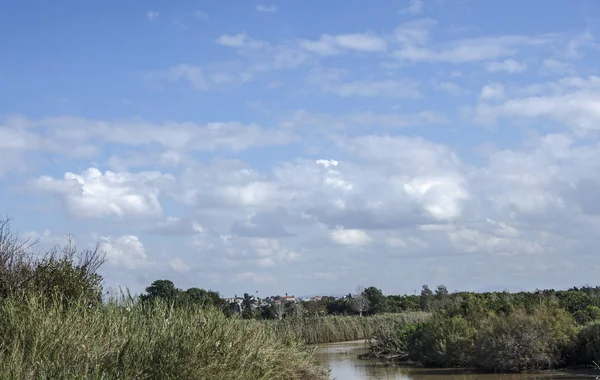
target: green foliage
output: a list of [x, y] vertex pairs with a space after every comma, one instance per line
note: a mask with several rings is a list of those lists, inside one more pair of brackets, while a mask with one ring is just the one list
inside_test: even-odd
[[97, 245], [94, 250], [87, 250], [79, 251], [69, 238], [64, 247], [56, 247], [42, 254], [36, 254], [33, 250], [36, 242], [23, 241], [11, 230], [9, 220], [0, 220], [0, 298], [15, 297], [25, 298], [34, 295], [48, 298], [59, 299], [67, 305], [75, 301], [86, 300], [88, 306], [99, 305], [102, 300], [102, 277], [97, 272], [105, 261], [105, 257]]
[[563, 309], [542, 307], [537, 309], [531, 315], [522, 309], [516, 311], [507, 316], [494, 315], [487, 319], [481, 326], [478, 332], [475, 345], [476, 351], [475, 363], [478, 367], [489, 370], [508, 372], [512, 372], [524, 370], [537, 370], [554, 368], [564, 363], [564, 358], [563, 354], [575, 335], [574, 323], [572, 317]]
[[588, 365], [593, 362], [600, 363], [600, 322], [594, 322], [584, 327], [579, 331], [575, 340], [569, 353], [569, 360], [570, 364], [581, 365]]
[[439, 367], [457, 367], [468, 366], [473, 363], [474, 349], [474, 339], [476, 332], [475, 327], [467, 320], [459, 315], [450, 317], [436, 316], [418, 326], [413, 335], [408, 338], [411, 344], [409, 348], [410, 357], [426, 366]]
[[600, 307], [593, 305], [588, 305], [582, 310], [577, 310], [573, 315], [577, 323], [581, 325], [585, 325], [590, 323], [596, 321], [600, 320]]
[[392, 358], [400, 360], [405, 360], [410, 359], [411, 348], [414, 347], [417, 334], [421, 326], [420, 323], [409, 323], [398, 326], [390, 326], [377, 329], [369, 341], [369, 357], [377, 357]]
[[369, 317], [347, 316], [335, 316], [315, 317], [311, 316], [303, 317], [292, 317], [283, 319], [279, 321], [273, 320], [262, 321], [263, 323], [273, 329], [279, 335], [294, 336], [300, 341], [310, 344], [357, 340], [369, 338], [384, 330], [394, 330], [399, 326], [407, 325], [422, 322], [428, 318], [430, 314], [417, 312], [416, 313], [381, 314]]
[[363, 295], [367, 298], [369, 307], [367, 311], [371, 314], [376, 314], [384, 312], [386, 307], [386, 299], [381, 290], [373, 286], [367, 288], [363, 290]]
[[0, 303], [0, 378], [9, 380], [60, 379], [92, 379], [96, 380], [119, 379], [282, 379], [326, 379], [327, 376], [314, 360], [310, 351], [294, 340], [280, 335], [258, 322], [225, 317], [221, 311], [193, 308], [175, 308], [159, 300], [149, 308], [147, 303], [113, 302], [92, 309], [88, 308], [86, 299], [67, 308], [60, 302], [38, 297], [20, 299], [10, 297]]

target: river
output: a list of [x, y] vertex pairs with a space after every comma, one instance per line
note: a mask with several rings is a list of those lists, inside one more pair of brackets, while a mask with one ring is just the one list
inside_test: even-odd
[[406, 380], [550, 380], [557, 379], [561, 380], [594, 379], [594, 375], [578, 375], [565, 372], [546, 372], [538, 374], [513, 374], [509, 375], [497, 374], [485, 374], [458, 369], [435, 369], [403, 367], [376, 360], [359, 360], [356, 356], [367, 351], [367, 344], [363, 341], [322, 344], [316, 345], [315, 355], [323, 366], [331, 368], [331, 379], [344, 380], [395, 380], [399, 379]]

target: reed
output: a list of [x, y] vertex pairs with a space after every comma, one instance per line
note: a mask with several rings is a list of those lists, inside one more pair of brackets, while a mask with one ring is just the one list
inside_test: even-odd
[[309, 344], [348, 341], [362, 339], [368, 339], [380, 331], [394, 330], [398, 327], [408, 324], [412, 324], [424, 321], [428, 318], [429, 314], [420, 312], [407, 312], [409, 313], [387, 314], [376, 315], [370, 317], [348, 316], [299, 317], [292, 317], [277, 321], [269, 320], [262, 323], [269, 327], [280, 336], [292, 336], [303, 342]]
[[130, 302], [114, 301], [90, 309], [84, 302], [66, 307], [62, 300], [33, 297], [14, 299], [8, 298], [0, 301], [0, 379], [249, 379], [325, 379], [329, 376], [315, 361], [310, 350], [298, 341], [277, 333], [260, 322], [227, 318], [217, 310], [172, 309], [169, 305], [158, 303], [150, 307]]

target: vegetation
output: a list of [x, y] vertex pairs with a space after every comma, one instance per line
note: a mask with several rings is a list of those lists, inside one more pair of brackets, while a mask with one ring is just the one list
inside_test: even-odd
[[383, 331], [394, 330], [402, 326], [415, 324], [427, 320], [428, 313], [414, 312], [408, 313], [386, 314], [369, 317], [347, 316], [328, 316], [324, 317], [314, 316], [285, 318], [279, 321], [265, 321], [264, 324], [272, 329], [279, 335], [288, 336], [292, 336], [299, 340], [309, 344], [348, 341], [371, 338], [376, 332]]
[[[0, 378], [5, 379], [288, 379], [326, 379], [328, 375], [314, 360], [311, 352], [302, 343], [276, 331], [259, 322], [229, 317], [215, 306], [223, 302], [218, 294], [194, 289], [179, 293], [169, 281], [155, 283], [144, 296], [137, 299], [128, 295], [102, 302], [102, 277], [96, 272], [105, 259], [98, 250], [79, 252], [72, 244], [40, 255], [33, 253], [29, 242], [22, 243], [10, 230], [8, 220], [0, 223]], [[177, 303], [164, 301], [175, 294]]]
[[588, 365], [600, 359], [600, 321], [590, 322], [597, 318], [595, 312], [598, 288], [573, 289], [561, 292], [553, 291], [513, 294], [503, 293], [486, 293], [482, 294], [433, 292], [424, 287], [420, 304], [433, 312], [433, 317], [423, 322], [401, 326], [394, 331], [378, 332], [371, 341], [371, 355], [400, 361], [414, 361], [426, 366], [447, 367], [475, 367], [492, 371], [509, 372], [557, 368], [572, 365]]
[[29, 296], [26, 300], [5, 299], [0, 306], [0, 369], [0, 378], [7, 379], [256, 379], [321, 379], [326, 377], [313, 360], [311, 352], [298, 342], [280, 337], [272, 330], [261, 324], [227, 317], [219, 310], [181, 309], [174, 312], [171, 306], [157, 301], [150, 310], [140, 303], [114, 302], [90, 309], [84, 301], [65, 308], [60, 299], [46, 299]]
[[39, 254], [31, 249], [35, 242], [23, 241], [10, 230], [9, 220], [0, 221], [0, 379], [62, 378], [93, 379], [131, 378], [148, 379], [246, 379], [319, 379], [327, 377], [314, 361], [304, 343], [321, 343], [371, 338], [371, 355], [396, 360], [413, 361], [427, 366], [460, 367], [466, 366], [505, 372], [543, 369], [600, 362], [600, 286], [518, 293], [498, 292], [481, 293], [463, 292], [450, 293], [443, 285], [434, 289], [424, 286], [420, 295], [385, 295], [377, 287], [359, 288], [356, 294], [343, 297], [318, 297], [308, 300], [296, 300], [293, 296], [260, 298], [244, 294], [243, 298], [224, 299], [218, 292], [199, 288], [179, 289], [168, 279], [155, 280], [140, 297], [124, 296], [103, 301], [102, 277], [97, 272], [106, 259], [98, 249], [80, 251], [69, 240], [65, 246]]

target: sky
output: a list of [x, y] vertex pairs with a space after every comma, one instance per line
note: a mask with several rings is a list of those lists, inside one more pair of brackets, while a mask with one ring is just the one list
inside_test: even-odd
[[156, 279], [171, 279], [180, 289], [195, 286], [232, 294], [347, 294], [359, 285], [380, 287], [386, 294], [418, 292], [423, 284], [444, 284], [451, 290], [564, 288], [598, 283], [600, 229], [600, 44], [597, 40], [600, 2], [589, 0], [382, 0], [158, 1], [3, 0], [0, 4], [0, 214], [12, 217], [12, 226], [24, 238], [39, 239], [39, 251], [63, 243], [69, 234], [81, 250], [99, 245], [109, 258], [102, 270], [107, 288], [126, 287], [138, 293]]

